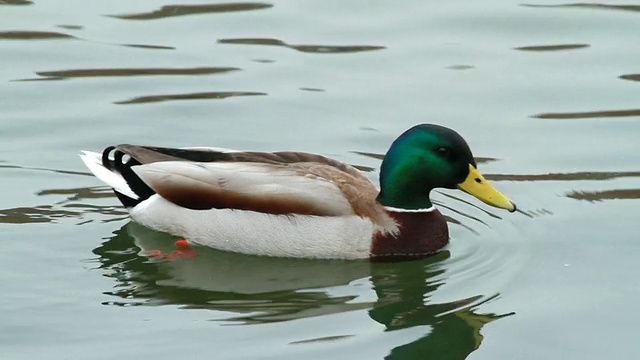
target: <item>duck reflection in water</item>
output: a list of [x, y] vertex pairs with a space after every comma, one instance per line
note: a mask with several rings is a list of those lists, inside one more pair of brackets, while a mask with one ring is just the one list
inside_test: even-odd
[[[426, 259], [394, 263], [373, 263], [366, 261], [313, 260], [289, 258], [273, 258], [222, 252], [207, 248], [194, 248], [198, 256], [174, 261], [158, 261], [143, 255], [147, 251], [153, 249], [169, 250], [174, 238], [131, 222], [116, 232], [114, 236], [94, 250], [104, 275], [115, 280], [113, 290], [104, 293], [118, 298], [105, 304], [122, 306], [171, 304], [191, 308], [208, 309], [236, 313], [236, 317], [220, 319], [241, 324], [250, 324], [286, 321], [358, 310], [368, 310], [369, 316], [390, 331], [428, 325], [429, 329], [424, 336], [389, 350], [388, 359], [413, 358], [463, 359], [480, 346], [483, 339], [480, 330], [484, 324], [509, 315], [477, 314], [477, 307], [494, 297], [477, 296], [446, 303], [434, 303], [428, 299], [446, 280], [442, 262], [449, 258], [449, 251], [442, 251]], [[376, 301], [357, 301], [363, 293], [358, 281], [369, 278], [376, 295]], [[330, 291], [331, 287], [347, 286], [352, 291]]]

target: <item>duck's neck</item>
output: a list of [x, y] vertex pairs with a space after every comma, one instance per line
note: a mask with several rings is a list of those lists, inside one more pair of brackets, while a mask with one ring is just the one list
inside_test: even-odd
[[408, 166], [404, 163], [398, 165], [394, 165], [391, 159], [384, 158], [380, 173], [380, 191], [377, 197], [377, 201], [382, 205], [391, 208], [412, 210], [427, 209], [433, 206], [429, 198], [430, 191], [436, 187], [428, 176], [418, 176], [416, 168], [413, 163], [406, 161], [412, 166]]
[[389, 261], [423, 257], [434, 253], [442, 248], [447, 244], [449, 239], [448, 228], [444, 216], [433, 206], [421, 209], [403, 209], [385, 206], [384, 211], [392, 220], [398, 224], [398, 229], [394, 232], [379, 232], [374, 236], [371, 249], [371, 260]]

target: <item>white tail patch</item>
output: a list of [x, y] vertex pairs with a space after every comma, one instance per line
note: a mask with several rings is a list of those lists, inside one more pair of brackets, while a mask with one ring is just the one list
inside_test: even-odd
[[139, 196], [133, 192], [122, 175], [103, 166], [102, 161], [102, 154], [89, 151], [83, 151], [80, 155], [81, 158], [87, 167], [95, 176], [118, 192], [130, 198], [135, 200], [139, 199]]

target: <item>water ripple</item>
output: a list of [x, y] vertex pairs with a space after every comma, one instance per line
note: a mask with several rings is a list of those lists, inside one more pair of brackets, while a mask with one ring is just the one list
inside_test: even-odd
[[[88, 172], [83, 172], [64, 170], [55, 169], [47, 168], [31, 167], [15, 165], [4, 164], [0, 165], [0, 169], [22, 169], [32, 171], [41, 171], [57, 173], [64, 174], [73, 175], [90, 176], [94, 176]], [[0, 161], [0, 163], [7, 163], [4, 161]]]
[[586, 180], [593, 181], [609, 180], [613, 179], [631, 177], [640, 177], [640, 172], [577, 172], [573, 173], [559, 173], [537, 174], [525, 174], [521, 175], [505, 174], [488, 174], [484, 177], [489, 180], [496, 181], [574, 181], [578, 180], [582, 181]]
[[175, 50], [176, 48], [171, 46], [157, 45], [136, 44], [122, 44], [122, 46], [136, 48], [148, 49], [155, 50]]
[[640, 74], [627, 74], [619, 76], [620, 79], [628, 80], [633, 81], [640, 81]]
[[460, 65], [455, 65], [447, 66], [446, 68], [450, 70], [470, 70], [475, 68], [475, 66], [470, 65], [466, 65], [458, 64]]
[[640, 11], [640, 5], [616, 5], [593, 3], [571, 3], [567, 4], [556, 4], [552, 5], [530, 4], [520, 4], [525, 7], [540, 8], [572, 8], [595, 9], [613, 10], [626, 11], [631, 11], [636, 12]]
[[38, 40], [61, 39], [71, 39], [75, 37], [67, 34], [55, 32], [37, 31], [0, 31], [0, 40]]
[[266, 9], [274, 6], [272, 4], [264, 3], [254, 3], [248, 2], [246, 3], [234, 3], [212, 4], [190, 5], [170, 5], [164, 6], [158, 10], [148, 12], [120, 15], [108, 15], [108, 16], [121, 19], [130, 20], [152, 20], [180, 16], [211, 13], [220, 13], [246, 11]]
[[298, 88], [303, 91], [314, 92], [325, 92], [325, 90], [324, 89], [316, 88], [304, 87]]
[[0, 5], [32, 5], [33, 3], [33, 1], [25, 0], [0, 0]]
[[6, 209], [0, 209], [0, 223], [19, 224], [42, 223], [53, 222], [57, 219], [66, 218], [70, 218], [80, 216], [77, 212], [55, 209], [50, 206], [41, 206], [39, 207], [21, 207]]
[[157, 76], [161, 75], [165, 76], [188, 75], [204, 75], [224, 73], [241, 70], [240, 68], [230, 67], [199, 67], [195, 68], [115, 68], [93, 69], [78, 69], [51, 71], [42, 71], [35, 73], [43, 78], [15, 80], [19, 81], [58, 80], [63, 79], [95, 77], [120, 77], [143, 76]]
[[602, 111], [582, 112], [553, 113], [545, 113], [537, 114], [530, 117], [536, 118], [545, 119], [574, 119], [597, 118], [625, 117], [631, 117], [640, 116], [640, 109], [630, 109], [628, 110], [606, 110]]
[[516, 47], [515, 50], [526, 51], [556, 51], [567, 50], [580, 49], [590, 47], [590, 44], [555, 44], [553, 45], [548, 45], [528, 46]]
[[169, 101], [182, 100], [191, 100], [214, 99], [224, 99], [232, 97], [249, 96], [261, 96], [268, 95], [267, 93], [259, 92], [244, 92], [232, 91], [230, 92], [204, 92], [180, 94], [154, 95], [137, 97], [126, 100], [114, 102], [114, 104], [118, 104], [122, 105], [127, 104], [131, 104], [148, 103]]
[[327, 54], [342, 53], [351, 53], [368, 51], [381, 50], [387, 48], [383, 46], [355, 45], [336, 46], [332, 45], [298, 45], [288, 44], [282, 40], [270, 38], [231, 38], [229, 39], [219, 39], [217, 43], [226, 44], [249, 45], [275, 46], [289, 48], [298, 51], [308, 53], [323, 53]]
[[110, 217], [103, 222], [117, 221], [121, 220], [123, 216], [127, 216], [127, 212], [118, 206], [106, 205], [108, 206], [86, 204], [82, 201], [89, 199], [114, 198], [114, 195], [111, 189], [106, 187], [92, 187], [89, 188], [51, 189], [39, 191], [37, 196], [63, 196], [64, 199], [53, 204], [39, 205], [27, 207], [27, 206], [3, 209], [0, 209], [0, 223], [22, 224], [41, 223], [55, 223], [61, 220], [70, 219], [79, 220], [76, 224], [80, 224], [93, 221], [87, 218], [87, 214], [96, 214], [105, 215]]
[[621, 199], [640, 199], [640, 189], [616, 189], [618, 190], [595, 191], [596, 192], [582, 191], [575, 191], [567, 194], [566, 196], [573, 199], [580, 200], [584, 200], [592, 202], [597, 202], [606, 200]]
[[56, 25], [57, 27], [69, 30], [82, 30], [83, 28], [83, 26], [77, 25], [73, 25], [63, 24], [61, 25]]

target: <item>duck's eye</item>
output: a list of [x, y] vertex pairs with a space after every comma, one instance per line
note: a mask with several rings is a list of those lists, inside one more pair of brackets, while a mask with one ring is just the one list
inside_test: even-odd
[[446, 147], [440, 147], [436, 149], [436, 153], [440, 156], [443, 157], [448, 157], [450, 153], [450, 150]]

